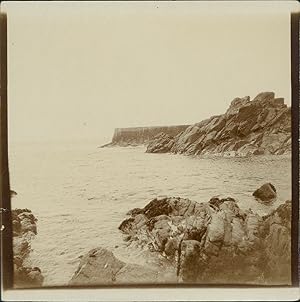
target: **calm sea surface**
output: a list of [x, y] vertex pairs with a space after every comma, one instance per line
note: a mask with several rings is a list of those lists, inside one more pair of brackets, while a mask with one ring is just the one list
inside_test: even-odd
[[[128, 251], [122, 240], [118, 227], [129, 209], [136, 207], [142, 207], [153, 198], [162, 195], [184, 197], [200, 202], [207, 201], [213, 196], [231, 196], [238, 199], [240, 207], [244, 209], [250, 208], [261, 214], [266, 214], [282, 202], [291, 198], [291, 157], [285, 156], [242, 158], [204, 158], [165, 154], [147, 154], [144, 147], [107, 148], [99, 149], [97, 143], [56, 144], [41, 143], [37, 144], [10, 145], [10, 176], [11, 188], [19, 194], [12, 199], [12, 208], [30, 208], [38, 219], [38, 234], [32, 242], [32, 252], [30, 260], [34, 266], [39, 266], [45, 278], [44, 285], [66, 285], [79, 264], [79, 256], [93, 248], [100, 246], [112, 249], [116, 256], [126, 261], [142, 263], [144, 258], [139, 256], [138, 252]], [[264, 182], [272, 182], [278, 190], [278, 200], [271, 205], [264, 205], [256, 201], [252, 196], [252, 192]]]

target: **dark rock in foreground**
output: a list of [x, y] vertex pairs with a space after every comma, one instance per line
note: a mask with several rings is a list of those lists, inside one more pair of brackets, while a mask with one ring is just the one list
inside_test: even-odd
[[276, 192], [276, 188], [270, 183], [265, 183], [265, 184], [261, 186], [261, 187], [254, 191], [253, 196], [263, 201], [271, 201], [275, 199], [277, 195]]
[[228, 109], [224, 114], [212, 117], [190, 126], [181, 133], [175, 135], [167, 134], [169, 135], [158, 134], [149, 144], [146, 152], [153, 153], [174, 153], [192, 155], [206, 155], [241, 156], [269, 154], [282, 155], [291, 153], [291, 108], [287, 108], [283, 98], [275, 98], [274, 92], [264, 92], [259, 94], [251, 101], [249, 96], [242, 98], [235, 98]]
[[172, 197], [152, 200], [145, 208], [132, 210], [131, 217], [122, 222], [119, 229], [128, 236], [129, 243], [134, 243], [142, 248], [146, 247], [153, 252], [164, 256], [177, 270], [177, 276], [181, 282], [212, 283], [260, 284], [277, 285], [291, 284], [291, 252], [290, 248], [291, 238], [291, 202], [287, 201], [267, 216], [261, 217], [250, 210], [242, 211], [235, 200], [229, 197], [224, 199], [212, 198], [209, 202], [199, 203], [186, 199]]
[[18, 288], [27, 287], [37, 287], [41, 286], [43, 282], [43, 277], [40, 268], [36, 267], [30, 267], [25, 264], [25, 261], [28, 257], [30, 253], [31, 247], [30, 243], [33, 237], [37, 234], [36, 219], [29, 209], [16, 209], [12, 211], [12, 217], [13, 239], [13, 251], [14, 259], [13, 257], [14, 269], [14, 286]]
[[291, 202], [287, 201], [268, 215], [262, 217], [249, 210], [243, 212], [233, 198], [213, 198], [208, 202], [200, 203], [181, 198], [165, 198], [151, 200], [144, 208], [136, 208], [129, 211], [130, 218], [125, 219], [118, 228], [126, 235], [125, 239], [127, 245], [133, 245], [150, 256], [160, 260], [154, 265], [141, 265], [126, 263], [116, 258], [112, 252], [100, 247], [92, 250], [82, 258], [77, 270], [70, 281], [70, 285], [136, 284], [150, 283], [178, 283], [176, 282], [207, 284], [245, 284], [268, 285], [291, 285]]

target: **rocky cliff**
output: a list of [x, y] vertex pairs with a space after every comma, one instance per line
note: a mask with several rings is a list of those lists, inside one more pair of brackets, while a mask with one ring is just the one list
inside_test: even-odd
[[178, 125], [174, 126], [164, 126], [142, 127], [120, 128], [116, 128], [113, 135], [112, 142], [103, 146], [134, 146], [138, 145], [147, 144], [151, 140], [158, 134], [163, 132], [168, 134], [172, 136], [176, 136], [179, 133], [185, 130], [190, 125]]
[[231, 103], [227, 111], [223, 115], [214, 116], [186, 128], [182, 133], [175, 135], [165, 132], [158, 134], [149, 144], [146, 152], [153, 153], [164, 153], [168, 152], [175, 153], [193, 155], [217, 154], [231, 156], [241, 156], [267, 154], [283, 154], [291, 152], [291, 108], [288, 108], [283, 98], [275, 98], [274, 92], [264, 92], [259, 94], [251, 101], [249, 96], [241, 98], [235, 98]]

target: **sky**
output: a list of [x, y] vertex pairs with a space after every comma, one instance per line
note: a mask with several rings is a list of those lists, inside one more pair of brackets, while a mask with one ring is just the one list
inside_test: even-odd
[[224, 113], [233, 98], [248, 95], [252, 98], [262, 91], [274, 91], [276, 96], [285, 98], [286, 103], [290, 105], [290, 36], [289, 9], [279, 5], [262, 7], [242, 5], [232, 2], [220, 10], [220, 5], [183, 2], [109, 3], [102, 2], [82, 3], [61, 2], [42, 4], [38, 2], [26, 3], [5, 2], [2, 8], [8, 15], [8, 75], [9, 141], [65, 141], [87, 139], [103, 141], [109, 141], [113, 134], [114, 128], [159, 125], [191, 124], [214, 115]]

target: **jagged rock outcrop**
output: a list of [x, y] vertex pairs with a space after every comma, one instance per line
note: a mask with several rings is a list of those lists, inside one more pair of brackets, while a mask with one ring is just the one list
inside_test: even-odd
[[27, 266], [25, 262], [29, 255], [31, 248], [31, 241], [37, 233], [37, 229], [36, 224], [37, 219], [35, 217], [29, 209], [13, 209], [12, 212], [13, 245], [13, 252], [14, 274], [14, 286], [18, 288], [27, 287], [37, 287], [41, 286], [43, 282], [43, 277], [40, 268]]
[[244, 211], [240, 209], [236, 200], [230, 197], [222, 199], [215, 197], [208, 202], [199, 203], [188, 199], [169, 197], [151, 200], [144, 208], [135, 208], [128, 212], [129, 217], [120, 224], [119, 229], [127, 236], [123, 238], [128, 246], [132, 245], [144, 252], [148, 250], [147, 258], [150, 254], [160, 260], [152, 266], [127, 263], [117, 258], [111, 251], [101, 247], [92, 250], [82, 257], [79, 266], [69, 283], [71, 285], [100, 285], [111, 284], [174, 283], [180, 282], [189, 283], [280, 285], [291, 285], [291, 201], [287, 201], [269, 214], [261, 217], [250, 210]]
[[165, 153], [169, 152], [174, 144], [175, 140], [173, 137], [165, 133], [162, 132], [153, 138], [153, 140], [148, 144], [147, 149], [147, 151], [145, 152], [152, 153]]
[[291, 284], [291, 255], [290, 251], [291, 235], [291, 202], [287, 201], [267, 216], [261, 217], [250, 210], [242, 211], [235, 200], [229, 197], [223, 199], [213, 198], [208, 202], [199, 203], [186, 199], [172, 197], [166, 198], [154, 199], [142, 209], [135, 209], [129, 212], [130, 216], [120, 224], [119, 229], [126, 235], [126, 239], [130, 244], [134, 244], [164, 256], [177, 270], [177, 275], [180, 282], [214, 283], [267, 284]]
[[283, 98], [275, 98], [274, 92], [265, 92], [258, 94], [251, 102], [249, 96], [242, 98], [235, 98], [226, 112], [222, 115], [214, 116], [190, 126], [178, 136], [170, 136], [157, 135], [154, 140], [150, 142], [146, 152], [156, 153], [167, 152], [192, 155], [196, 155], [217, 154], [227, 156], [242, 156], [268, 154], [285, 154], [291, 152], [291, 108], [288, 108]]
[[189, 125], [178, 125], [174, 126], [162, 126], [142, 127], [120, 128], [116, 128], [113, 135], [112, 142], [101, 147], [116, 146], [135, 146], [139, 145], [148, 144], [150, 140], [151, 140], [158, 134], [162, 132], [171, 136], [175, 136], [179, 133], [185, 130]]
[[276, 188], [270, 183], [266, 183], [259, 188], [253, 192], [253, 196], [261, 200], [262, 201], [271, 201], [275, 199], [277, 195], [276, 192]]

